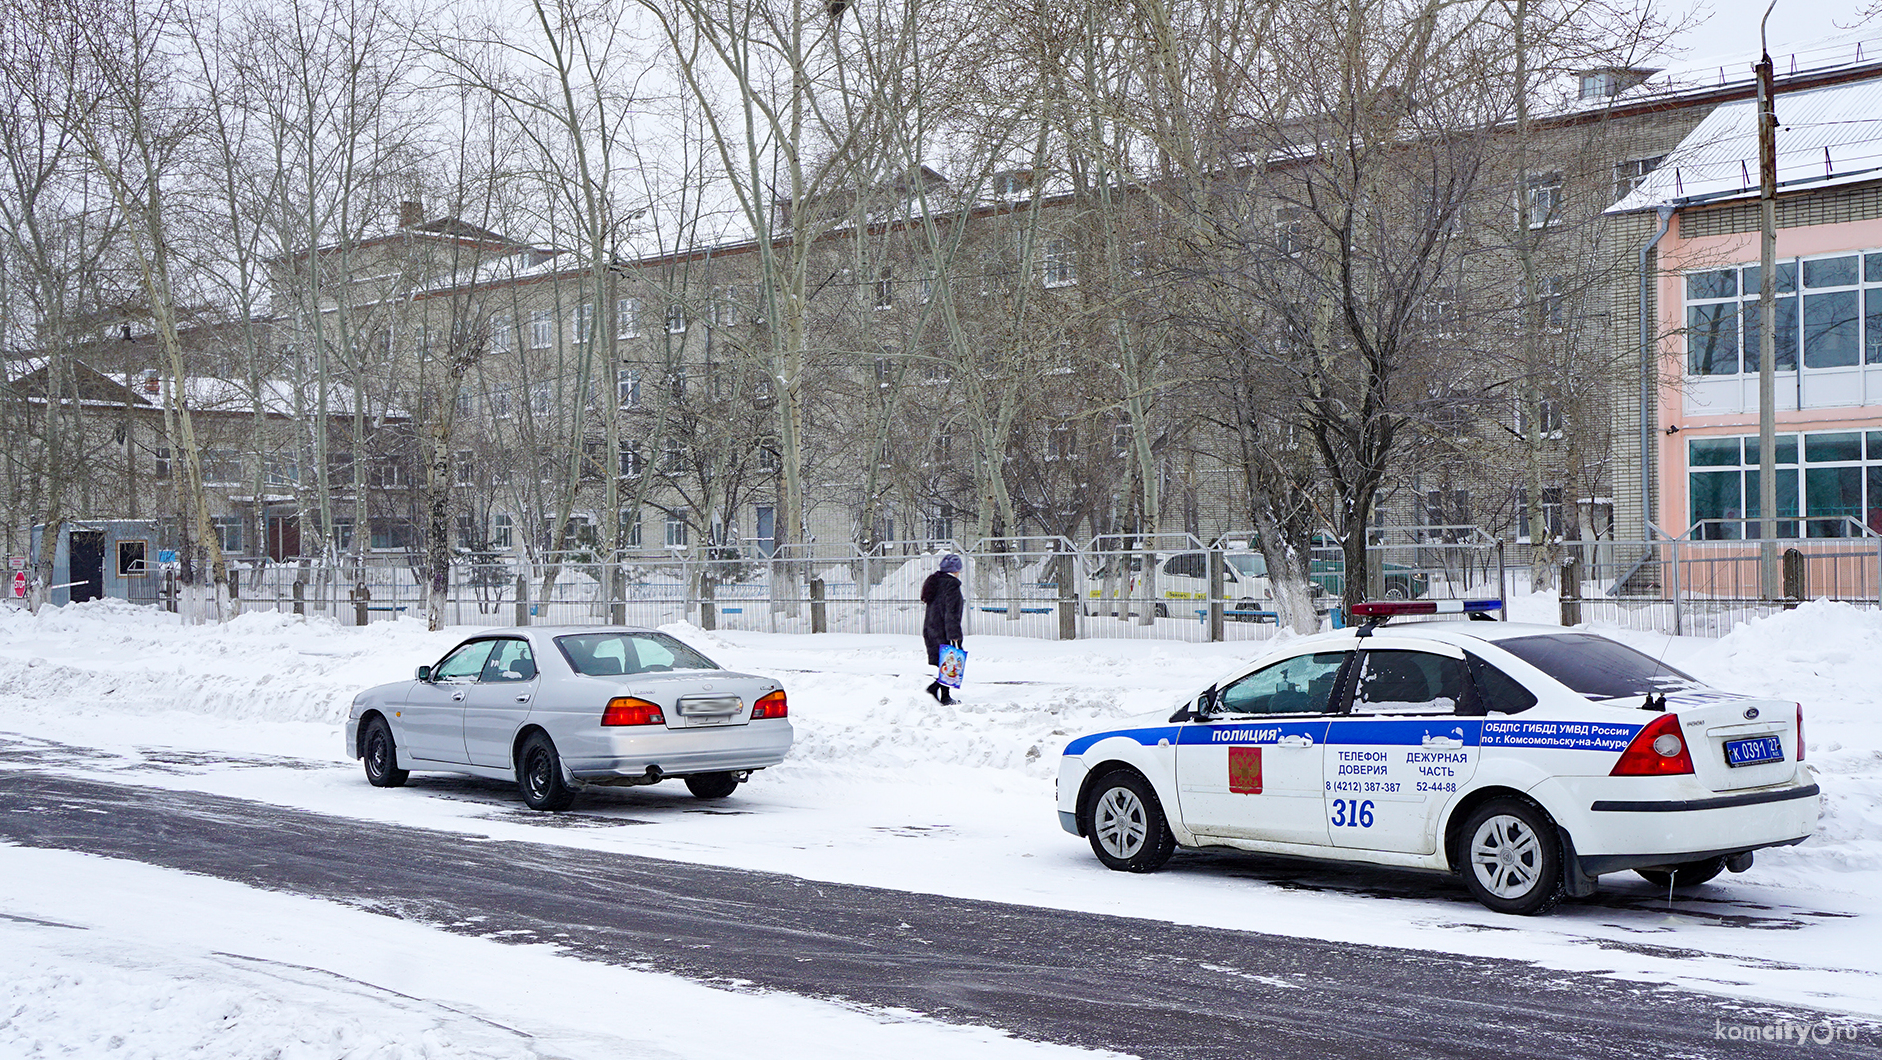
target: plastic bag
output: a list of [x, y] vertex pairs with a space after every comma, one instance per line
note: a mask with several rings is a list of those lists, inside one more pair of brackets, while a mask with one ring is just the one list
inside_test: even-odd
[[939, 666], [936, 680], [941, 685], [957, 689], [962, 686], [967, 656], [965, 649], [954, 645], [942, 645], [939, 650]]

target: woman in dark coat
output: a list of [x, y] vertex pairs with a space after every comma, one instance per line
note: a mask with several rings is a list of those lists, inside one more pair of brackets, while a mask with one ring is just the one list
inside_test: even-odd
[[[937, 570], [927, 578], [921, 590], [920, 599], [926, 606], [923, 632], [929, 665], [938, 667], [940, 649], [945, 643], [959, 647], [962, 642], [963, 593], [957, 574], [963, 566], [960, 556], [951, 553], [942, 557]], [[937, 680], [928, 685], [927, 692], [944, 705], [952, 702], [951, 691]]]

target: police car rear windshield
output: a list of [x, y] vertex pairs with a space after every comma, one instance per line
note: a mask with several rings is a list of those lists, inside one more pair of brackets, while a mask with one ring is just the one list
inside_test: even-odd
[[1695, 678], [1632, 648], [1606, 638], [1590, 634], [1568, 633], [1497, 640], [1497, 646], [1530, 663], [1576, 692], [1592, 700], [1616, 699], [1701, 685]]

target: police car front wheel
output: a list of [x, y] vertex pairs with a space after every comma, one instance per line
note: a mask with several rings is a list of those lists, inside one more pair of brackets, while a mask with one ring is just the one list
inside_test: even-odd
[[1564, 888], [1560, 843], [1547, 816], [1525, 802], [1507, 798], [1488, 801], [1471, 815], [1464, 827], [1464, 882], [1475, 898], [1494, 911], [1518, 915], [1534, 915], [1546, 912], [1563, 898]]
[[1102, 777], [1093, 785], [1086, 803], [1084, 829], [1094, 852], [1102, 863], [1116, 871], [1149, 872], [1161, 867], [1173, 853], [1176, 843], [1158, 800], [1148, 781], [1134, 771], [1116, 770]]

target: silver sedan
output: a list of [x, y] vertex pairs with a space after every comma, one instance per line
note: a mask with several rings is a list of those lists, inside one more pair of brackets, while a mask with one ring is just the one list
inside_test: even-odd
[[676, 776], [700, 799], [726, 798], [752, 771], [780, 763], [794, 740], [785, 692], [775, 679], [726, 671], [689, 646], [662, 632], [635, 628], [531, 627], [483, 632], [468, 638], [432, 665], [418, 667], [415, 679], [376, 686], [354, 697], [345, 731], [346, 751], [363, 762], [368, 781], [378, 787], [403, 785], [410, 770], [440, 770], [517, 782], [524, 801], [535, 810], [565, 810], [579, 790], [591, 786], [645, 785]]

